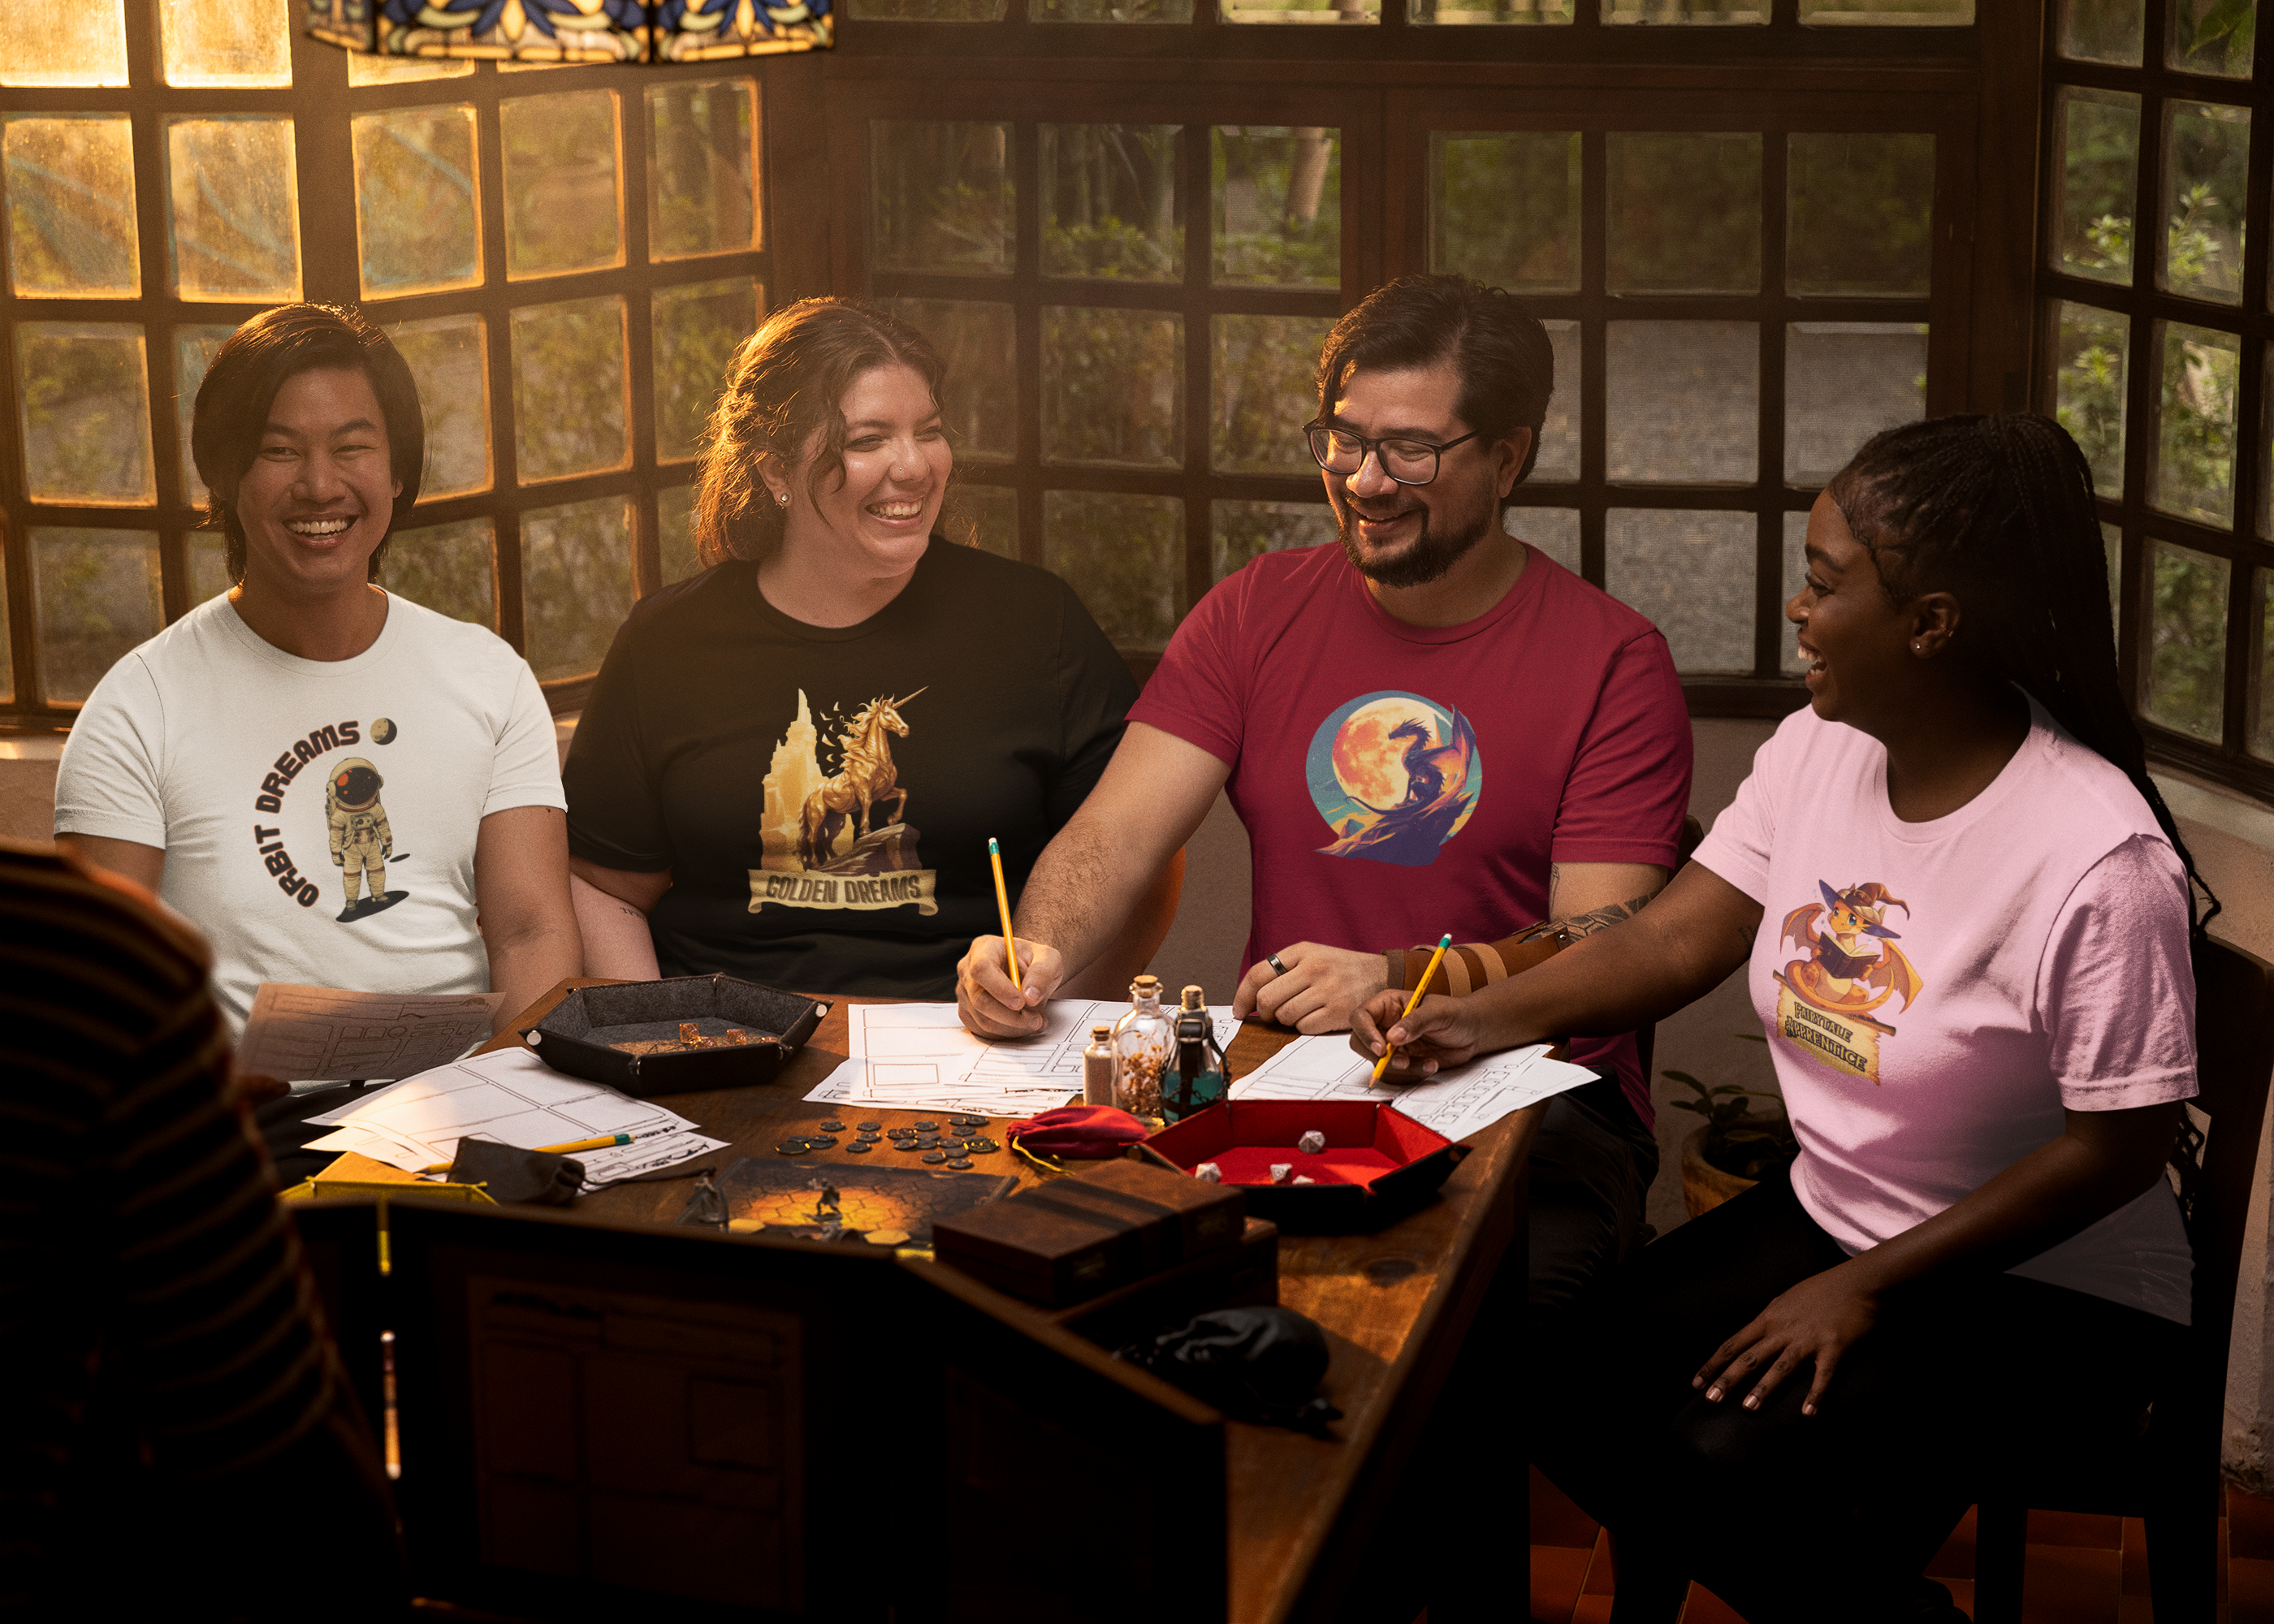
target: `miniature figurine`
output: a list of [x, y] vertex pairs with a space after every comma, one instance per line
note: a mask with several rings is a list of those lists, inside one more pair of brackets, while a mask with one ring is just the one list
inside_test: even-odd
[[1215, 1184], [1222, 1182], [1222, 1172], [1219, 1165], [1212, 1161], [1200, 1163], [1193, 1170], [1193, 1176], [1201, 1181]]
[[716, 1187], [714, 1170], [706, 1169], [697, 1174], [696, 1185], [678, 1221], [679, 1224], [728, 1229], [730, 1215], [725, 1194]]
[[1325, 1139], [1322, 1132], [1314, 1130], [1304, 1132], [1299, 1139], [1298, 1148], [1302, 1154], [1315, 1155], [1322, 1153], [1325, 1147]]

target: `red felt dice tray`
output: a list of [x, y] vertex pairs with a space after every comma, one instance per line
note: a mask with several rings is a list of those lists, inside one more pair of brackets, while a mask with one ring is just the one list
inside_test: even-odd
[[[1225, 1184], [1242, 1188], [1251, 1214], [1269, 1218], [1285, 1232], [1314, 1233], [1371, 1228], [1388, 1222], [1436, 1191], [1469, 1151], [1386, 1105], [1362, 1101], [1255, 1101], [1218, 1102], [1150, 1136], [1145, 1147], [1187, 1174], [1203, 1162], [1215, 1162]], [[1269, 1167], [1282, 1162], [1316, 1182], [1307, 1185], [1272, 1184]], [[1313, 1155], [1295, 1147], [1301, 1135], [1313, 1130], [1324, 1134], [1326, 1148]]]

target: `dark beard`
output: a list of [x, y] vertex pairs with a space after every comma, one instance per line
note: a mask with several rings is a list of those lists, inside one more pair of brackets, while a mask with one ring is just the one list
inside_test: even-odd
[[1432, 529], [1425, 511], [1421, 532], [1407, 553], [1383, 561], [1367, 563], [1351, 530], [1357, 512], [1353, 505], [1338, 517], [1337, 535], [1348, 560], [1360, 574], [1381, 587], [1404, 589], [1426, 585], [1439, 580], [1496, 528], [1497, 512], [1489, 506], [1478, 523], [1462, 532], [1440, 537]]

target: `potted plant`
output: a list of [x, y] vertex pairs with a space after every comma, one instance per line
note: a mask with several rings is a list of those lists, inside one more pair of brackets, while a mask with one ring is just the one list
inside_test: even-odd
[[[1734, 1197], [1797, 1155], [1798, 1147], [1778, 1096], [1730, 1084], [1711, 1086], [1686, 1072], [1667, 1070], [1661, 1074], [1696, 1091], [1698, 1100], [1671, 1101], [1675, 1108], [1698, 1114], [1706, 1120], [1684, 1138], [1682, 1147], [1682, 1172], [1685, 1206], [1693, 1218]], [[1770, 1109], [1755, 1111], [1752, 1101], [1770, 1101]]]

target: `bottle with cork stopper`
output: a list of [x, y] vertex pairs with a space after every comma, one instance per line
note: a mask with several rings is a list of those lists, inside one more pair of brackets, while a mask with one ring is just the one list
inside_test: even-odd
[[1224, 1094], [1224, 1056], [1216, 1036], [1202, 987], [1190, 983], [1182, 989], [1179, 1007], [1173, 1019], [1174, 1055], [1174, 1083], [1164, 1080], [1163, 1113], [1171, 1120], [1178, 1120]]
[[1115, 1052], [1112, 1026], [1106, 1025], [1093, 1026], [1091, 1041], [1083, 1052], [1083, 1100], [1085, 1104], [1111, 1106], [1115, 1104]]
[[1112, 1033], [1115, 1058], [1114, 1105], [1156, 1125], [1161, 1120], [1162, 1078], [1172, 1059], [1173, 1033], [1171, 1015], [1161, 1007], [1159, 978], [1141, 974], [1131, 983], [1131, 1008], [1116, 1022]]

